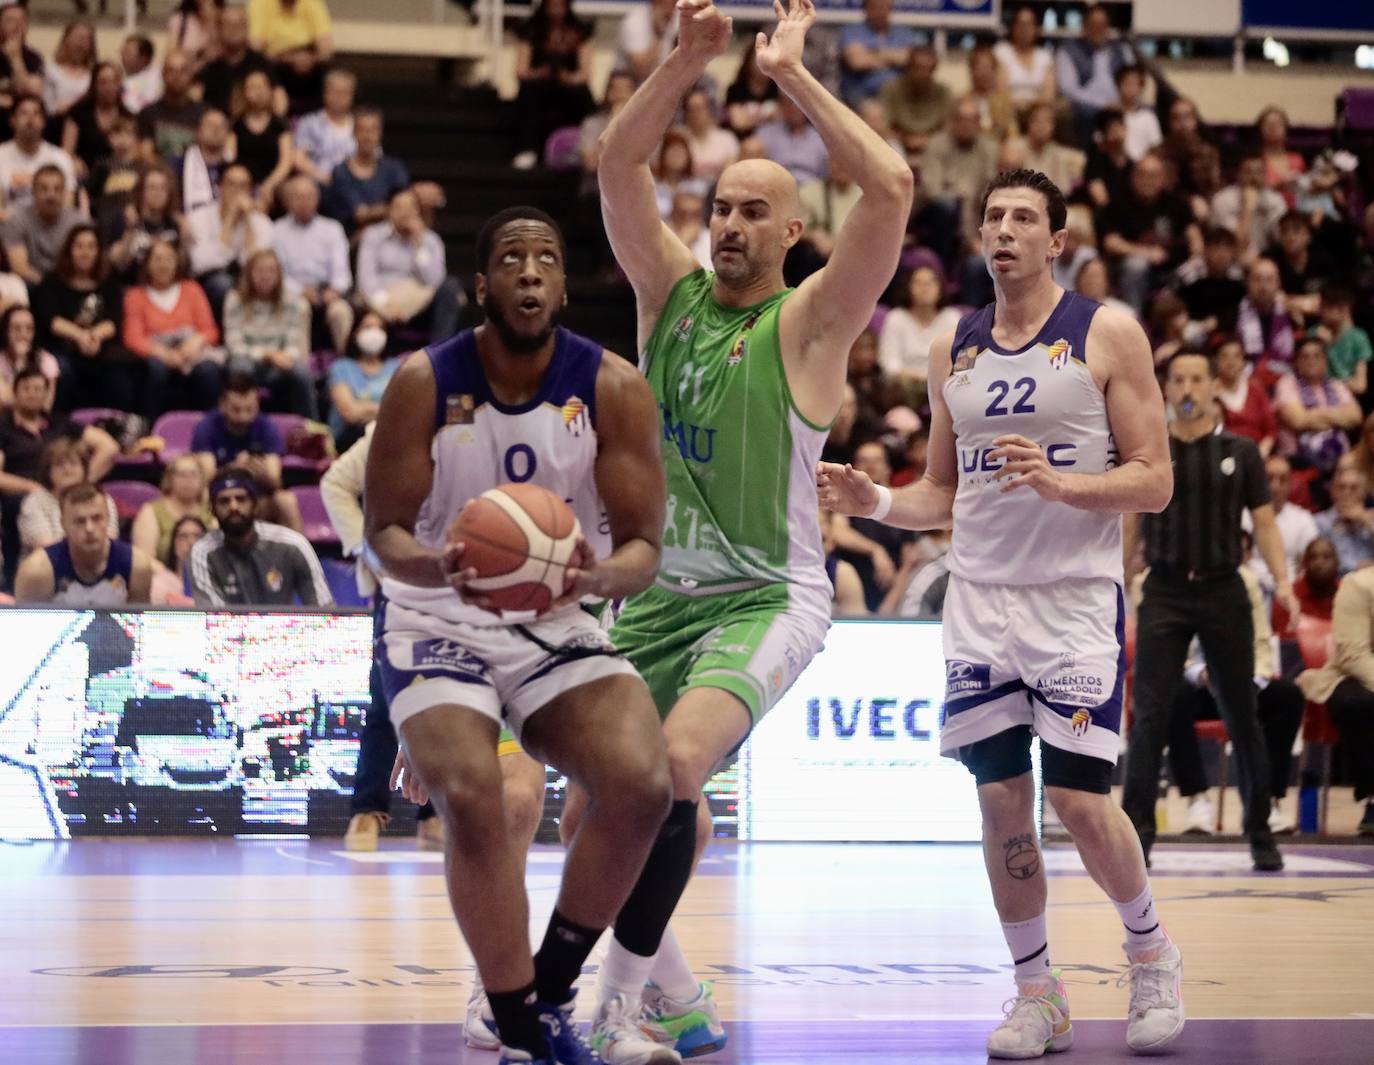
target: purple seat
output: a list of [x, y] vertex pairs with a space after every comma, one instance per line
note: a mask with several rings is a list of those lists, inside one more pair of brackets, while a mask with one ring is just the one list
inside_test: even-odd
[[581, 131], [579, 126], [566, 126], [554, 130], [547, 138], [543, 153], [543, 164], [547, 169], [557, 171], [578, 171], [581, 167], [580, 141]]
[[203, 412], [189, 411], [171, 411], [160, 416], [153, 427], [152, 434], [164, 440], [164, 447], [161, 453], [161, 459], [165, 463], [191, 451], [192, 438], [195, 428], [205, 416]]
[[1374, 89], [1349, 87], [1343, 91], [1341, 98], [1341, 107], [1347, 129], [1362, 131], [1374, 131]]
[[365, 607], [369, 605], [368, 600], [358, 592], [355, 566], [351, 561], [326, 558], [320, 560], [323, 571], [335, 605], [343, 607]]
[[115, 503], [121, 520], [134, 517], [142, 505], [155, 499], [160, 495], [158, 487], [143, 481], [115, 480], [104, 482], [101, 486]]
[[869, 323], [867, 329], [872, 332], [875, 336], [880, 335], [884, 321], [890, 312], [891, 308], [879, 302], [875, 307]]
[[324, 505], [319, 487], [315, 485], [299, 485], [288, 489], [296, 500], [301, 513], [304, 535], [312, 544], [336, 546], [340, 543], [339, 537], [330, 520]]
[[113, 408], [93, 407], [74, 409], [70, 415], [71, 421], [84, 427], [93, 425], [100, 421], [110, 418], [124, 418], [126, 413]]

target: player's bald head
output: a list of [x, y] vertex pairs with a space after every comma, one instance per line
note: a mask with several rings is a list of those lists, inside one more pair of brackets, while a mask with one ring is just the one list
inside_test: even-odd
[[725, 168], [717, 184], [717, 198], [727, 198], [732, 201], [741, 196], [764, 199], [774, 210], [790, 218], [800, 213], [798, 184], [793, 176], [781, 165], [769, 159], [748, 159], [736, 162]]
[[801, 238], [802, 228], [797, 182], [788, 171], [774, 162], [764, 159], [751, 159], [737, 162], [726, 168], [718, 182], [712, 206], [710, 228], [713, 265], [718, 281], [728, 287], [748, 288], [766, 277], [780, 280], [782, 264], [787, 251]]

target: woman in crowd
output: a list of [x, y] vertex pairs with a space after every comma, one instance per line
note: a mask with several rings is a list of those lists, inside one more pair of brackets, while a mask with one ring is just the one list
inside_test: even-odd
[[533, 13], [517, 30], [516, 74], [519, 81], [517, 104], [517, 154], [513, 162], [516, 168], [529, 169], [537, 164], [549, 134], [559, 128], [579, 125], [596, 107], [588, 85], [591, 65], [591, 43], [595, 26], [573, 13], [571, 0], [540, 0]]
[[345, 352], [345, 357], [335, 362], [329, 371], [328, 384], [330, 403], [329, 426], [335, 438], [337, 451], [340, 455], [361, 436], [367, 424], [375, 420], [383, 393], [399, 365], [399, 359], [384, 359], [388, 338], [382, 318], [374, 312], [368, 312], [360, 318]]
[[78, 170], [83, 176], [92, 172], [112, 155], [110, 133], [116, 119], [132, 117], [122, 101], [122, 75], [118, 65], [111, 62], [100, 62], [92, 74], [89, 91], [70, 109], [63, 124], [62, 147], [75, 158]]
[[1244, 352], [1239, 340], [1233, 336], [1226, 336], [1216, 343], [1213, 350], [1217, 377], [1216, 396], [1222, 407], [1224, 426], [1227, 431], [1254, 440], [1264, 458], [1273, 452], [1278, 426], [1273, 406], [1264, 388], [1247, 373]]
[[706, 89], [699, 87], [689, 92], [684, 103], [686, 137], [693, 162], [693, 176], [708, 183], [714, 183], [724, 169], [740, 157], [740, 142], [734, 133], [720, 125], [715, 101]]
[[176, 48], [191, 57], [196, 67], [200, 67], [213, 58], [218, 45], [218, 23], [221, 4], [216, 0], [182, 0], [169, 17], [167, 25], [167, 40], [169, 48]]
[[694, 163], [690, 147], [685, 136], [677, 130], [670, 130], [665, 134], [653, 167], [656, 196], [660, 217], [666, 220], [670, 217], [674, 198], [680, 190], [705, 197], [706, 184], [693, 176]]
[[93, 71], [97, 62], [95, 34], [93, 27], [89, 22], [79, 19], [66, 25], [59, 40], [52, 60], [43, 66], [43, 101], [48, 113], [50, 122], [56, 122], [58, 129], [70, 109], [87, 94], [91, 84]]
[[1136, 318], [1135, 312], [1130, 306], [1112, 295], [1109, 272], [1105, 261], [1101, 256], [1093, 255], [1082, 262], [1074, 279], [1074, 288], [1077, 293]]
[[141, 506], [132, 526], [130, 538], [133, 546], [172, 567], [172, 552], [176, 531], [181, 522], [189, 518], [199, 522], [203, 530], [211, 525], [213, 520], [207, 497], [207, 486], [202, 466], [193, 454], [183, 454], [172, 460], [165, 469], [160, 482], [161, 496]]
[[1256, 129], [1261, 153], [1265, 163], [1265, 183], [1283, 194], [1291, 208], [1296, 201], [1296, 181], [1306, 171], [1306, 164], [1302, 156], [1288, 148], [1289, 118], [1282, 108], [1270, 105], [1262, 110], [1256, 121]]
[[[0, 407], [8, 407], [13, 401], [12, 385], [17, 373], [34, 364], [48, 380], [52, 389], [49, 395], [49, 410], [54, 405], [59, 387], [65, 389], [61, 381], [61, 364], [54, 355], [36, 344], [36, 317], [27, 306], [13, 305], [0, 318]], [[70, 409], [69, 403], [60, 409]]]
[[254, 252], [248, 259], [237, 288], [229, 293], [224, 306], [225, 345], [230, 373], [246, 372], [270, 392], [269, 409], [287, 411], [312, 419], [318, 417], [314, 381], [309, 363], [311, 310], [303, 297], [285, 293], [281, 263], [271, 247]]
[[[39, 479], [42, 489], [30, 492], [24, 498], [19, 511], [19, 528], [22, 554], [27, 555], [34, 550], [48, 547], [64, 538], [61, 516], [60, 498], [63, 491], [87, 480], [89, 471], [85, 453], [79, 443], [68, 438], [56, 438], [43, 448], [39, 469]], [[107, 530], [112, 539], [119, 537], [119, 523], [117, 509], [113, 500], [107, 496], [108, 513]]]
[[294, 116], [318, 110], [322, 101], [324, 73], [334, 54], [331, 18], [323, 0], [249, 0], [248, 7], [251, 46], [277, 62], [277, 78], [290, 102], [290, 114]]
[[144, 361], [147, 369], [144, 412], [150, 423], [168, 409], [207, 410], [216, 404], [221, 386], [219, 331], [204, 292], [194, 280], [186, 278], [184, 262], [176, 247], [166, 240], [155, 240], [148, 252], [141, 284], [124, 293], [123, 337], [126, 348]]
[[1276, 386], [1274, 400], [1281, 428], [1279, 439], [1280, 453], [1293, 460], [1295, 466], [1314, 467], [1326, 474], [1334, 470], [1338, 461], [1351, 447], [1347, 433], [1360, 425], [1362, 414], [1357, 401], [1344, 383], [1328, 376], [1325, 344], [1318, 337], [1307, 337], [1300, 342], [1294, 359], [1293, 372], [1282, 377]]
[[580, 125], [579, 148], [584, 176], [580, 193], [584, 195], [594, 195], [596, 191], [596, 173], [600, 157], [600, 136], [605, 131], [613, 117], [620, 111], [634, 93], [636, 85], [633, 75], [625, 71], [614, 71], [609, 76], [601, 105], [598, 110], [586, 117]]
[[85, 223], [72, 228], [64, 242], [55, 270], [46, 277], [35, 294], [34, 308], [43, 325], [42, 341], [58, 358], [64, 367], [64, 376], [71, 374], [75, 406], [107, 406], [125, 410], [136, 410], [137, 389], [133, 363], [119, 343], [119, 320], [122, 313], [122, 293], [119, 284], [108, 277], [107, 266], [95, 226]]
[[178, 520], [174, 528], [168, 555], [156, 557], [159, 564], [155, 569], [150, 599], [156, 605], [187, 606], [194, 605], [194, 600], [184, 592], [187, 585], [187, 570], [191, 549], [208, 532], [207, 523], [198, 516], [187, 516]]
[[726, 93], [726, 124], [741, 142], [753, 134], [758, 127], [772, 118], [777, 105], [779, 90], [777, 84], [760, 70], [757, 63], [754, 43], [750, 43], [746, 48], [738, 74]]
[[177, 183], [170, 169], [160, 164], [147, 169], [140, 177], [134, 189], [132, 201], [125, 209], [119, 233], [107, 235], [110, 262], [123, 283], [132, 284], [139, 278], [154, 243], [167, 243], [178, 254], [187, 242], [186, 222], [178, 207]]
[[1014, 13], [1008, 29], [1008, 38], [993, 45], [993, 54], [997, 62], [999, 81], [1008, 93], [1023, 122], [1031, 106], [1038, 102], [1056, 100], [1056, 91], [1053, 56], [1049, 49], [1039, 43], [1039, 19], [1031, 7], [1020, 7]]
[[265, 71], [257, 70], [249, 73], [243, 81], [242, 88], [244, 110], [233, 126], [237, 147], [236, 161], [247, 168], [252, 178], [259, 210], [270, 214], [275, 200], [276, 190], [291, 173], [294, 152], [290, 130], [273, 111], [273, 87], [271, 79]]
[[879, 362], [887, 377], [898, 384], [906, 403], [918, 411], [924, 406], [929, 366], [929, 349], [935, 337], [957, 325], [960, 315], [954, 308], [943, 307], [943, 280], [935, 267], [923, 266], [899, 274], [894, 285], [895, 307], [884, 319], [879, 336]]
[[[1334, 599], [1340, 584], [1339, 563], [1336, 548], [1331, 540], [1323, 536], [1318, 536], [1308, 544], [1303, 552], [1299, 576], [1293, 583], [1294, 594], [1298, 601], [1301, 615], [1328, 621], [1332, 619]], [[1278, 633], [1291, 632], [1291, 620], [1283, 604], [1276, 599], [1273, 604], [1273, 630]]]

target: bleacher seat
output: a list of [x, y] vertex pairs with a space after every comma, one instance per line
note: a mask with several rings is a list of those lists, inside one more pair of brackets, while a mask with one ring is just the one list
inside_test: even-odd
[[288, 489], [295, 498], [300, 509], [304, 535], [313, 545], [337, 548], [340, 543], [339, 537], [328, 517], [319, 487], [315, 485], [297, 485]]
[[367, 600], [358, 592], [355, 567], [353, 561], [327, 558], [321, 560], [321, 565], [335, 605], [345, 607], [365, 607], [369, 605]]
[[71, 422], [83, 426], [94, 425], [101, 421], [111, 418], [121, 418], [125, 416], [123, 412], [113, 408], [94, 407], [92, 408], [78, 408], [73, 410], [70, 415]]
[[190, 452], [192, 437], [196, 426], [204, 416], [204, 412], [190, 411], [170, 411], [159, 417], [153, 427], [151, 435], [163, 438], [164, 444], [160, 457], [164, 464]]
[[578, 126], [569, 126], [556, 129], [549, 134], [543, 150], [543, 166], [552, 171], [576, 171], [581, 169], [580, 141], [581, 131]]
[[159, 488], [145, 481], [119, 479], [106, 481], [101, 486], [115, 503], [121, 523], [133, 519], [142, 505], [155, 499], [160, 495]]

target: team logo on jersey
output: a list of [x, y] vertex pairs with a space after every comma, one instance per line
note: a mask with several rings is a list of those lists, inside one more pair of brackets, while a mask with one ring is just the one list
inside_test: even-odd
[[757, 323], [760, 315], [756, 312], [746, 320], [739, 335], [736, 339], [727, 359], [728, 366], [735, 366], [739, 364], [747, 350], [748, 335]]
[[1066, 339], [1060, 339], [1048, 347], [1046, 351], [1050, 365], [1057, 370], [1064, 368], [1072, 356], [1072, 346]]
[[474, 397], [470, 394], [453, 394], [446, 397], [446, 414], [445, 421], [446, 425], [470, 425], [474, 423], [475, 417], [475, 408]]
[[1236, 462], [1233, 456], [1228, 456], [1220, 462], [1220, 469], [1223, 474], [1228, 477], [1234, 474], [1236, 467]]
[[675, 338], [680, 341], [685, 342], [689, 339], [694, 323], [693, 318], [689, 315], [684, 315], [678, 322], [674, 328], [673, 334]]
[[952, 373], [957, 374], [972, 370], [977, 359], [983, 352], [975, 345], [971, 345], [961, 350], [952, 367]]
[[271, 592], [276, 593], [281, 591], [284, 583], [282, 574], [275, 569], [269, 569], [264, 576], [264, 581]]
[[566, 430], [573, 436], [580, 436], [588, 426], [587, 404], [577, 396], [571, 396], [561, 408], [562, 419]]
[[1081, 737], [1085, 735], [1091, 722], [1091, 716], [1090, 711], [1085, 708], [1081, 708], [1075, 711], [1071, 719], [1071, 727], [1075, 736]]

